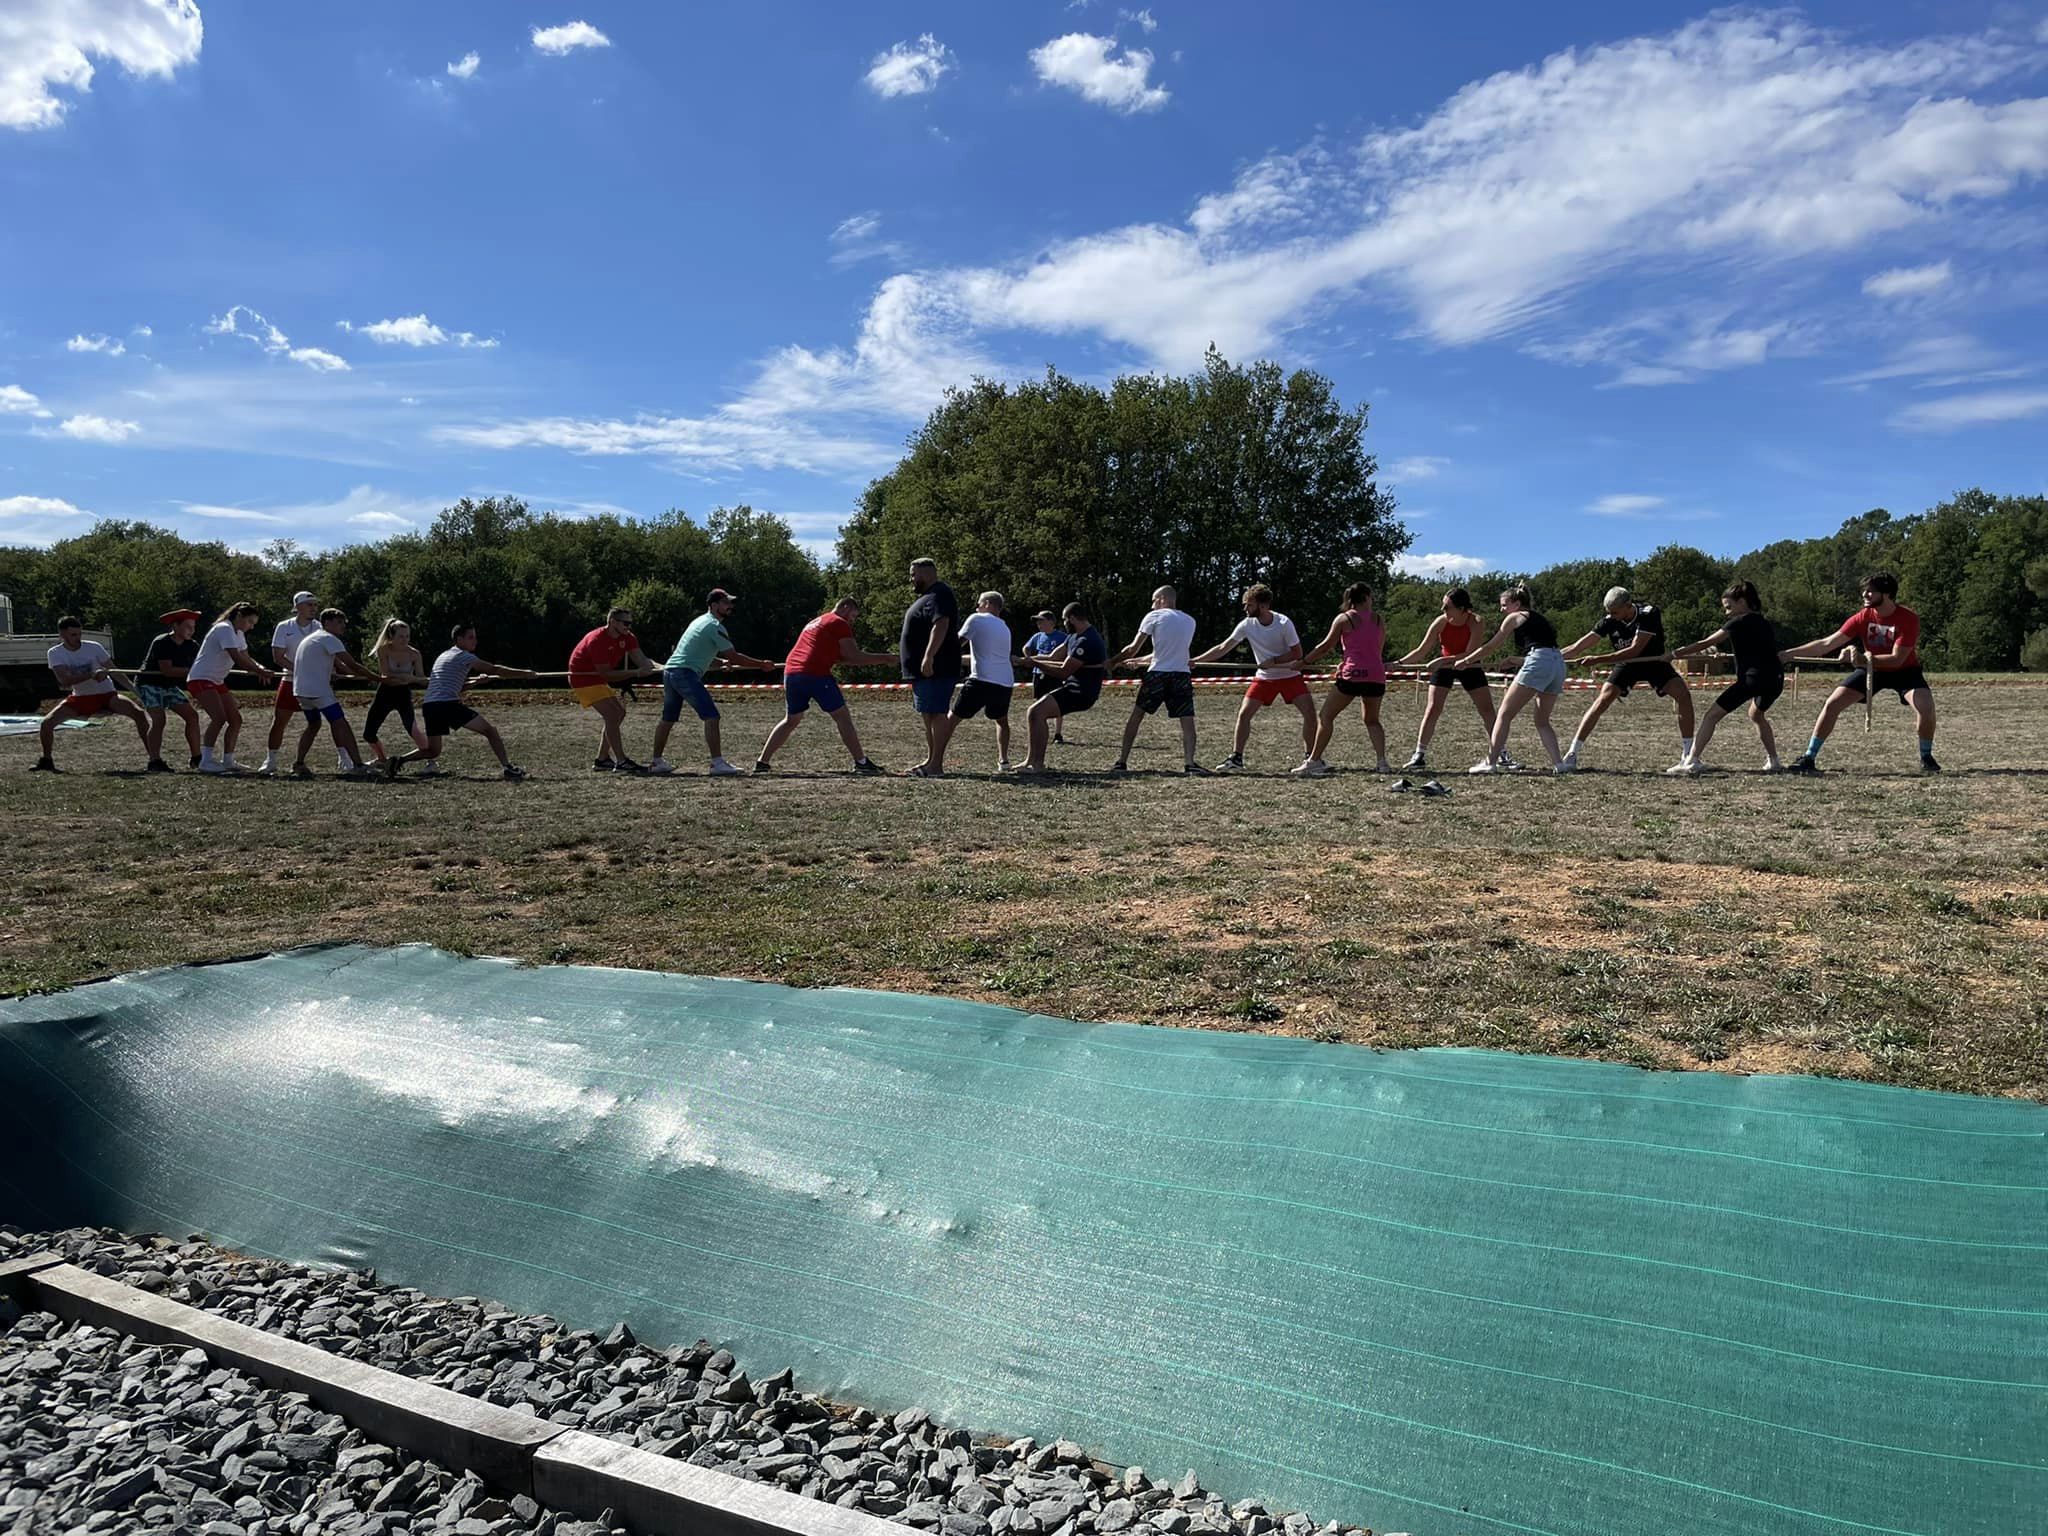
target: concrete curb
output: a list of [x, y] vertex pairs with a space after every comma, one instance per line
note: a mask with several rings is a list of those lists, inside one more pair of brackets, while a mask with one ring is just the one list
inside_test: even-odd
[[432, 1459], [454, 1471], [472, 1471], [497, 1490], [528, 1496], [565, 1513], [594, 1518], [609, 1509], [617, 1519], [648, 1536], [904, 1536], [903, 1529], [885, 1520], [573, 1430], [268, 1333], [79, 1269], [53, 1253], [37, 1253], [0, 1264], [0, 1290], [20, 1305], [133, 1335], [152, 1343], [196, 1348], [281, 1390], [298, 1392], [378, 1440]]

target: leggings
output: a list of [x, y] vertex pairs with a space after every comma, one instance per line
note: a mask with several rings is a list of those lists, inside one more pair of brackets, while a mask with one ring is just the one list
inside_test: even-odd
[[365, 724], [365, 739], [372, 743], [377, 741], [379, 731], [387, 718], [393, 713], [397, 713], [407, 735], [411, 735], [416, 727], [411, 688], [387, 685], [379, 686], [369, 707]]

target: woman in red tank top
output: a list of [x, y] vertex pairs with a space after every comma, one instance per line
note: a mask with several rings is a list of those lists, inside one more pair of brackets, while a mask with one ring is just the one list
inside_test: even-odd
[[1461, 587], [1448, 592], [1442, 599], [1442, 613], [1432, 622], [1418, 646], [1393, 664], [1397, 666], [1415, 665], [1434, 655], [1435, 663], [1429, 677], [1428, 702], [1420, 725], [1415, 753], [1403, 766], [1404, 770], [1426, 769], [1426, 753], [1452, 688], [1462, 686], [1478, 711], [1489, 741], [1496, 713], [1486, 674], [1481, 667], [1458, 668], [1449, 663], [1468, 653], [1479, 639], [1476, 616], [1468, 590]]

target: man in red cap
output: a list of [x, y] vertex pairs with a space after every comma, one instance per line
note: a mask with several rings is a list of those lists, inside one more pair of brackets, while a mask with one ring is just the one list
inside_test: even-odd
[[181, 609], [162, 614], [160, 621], [168, 627], [151, 641], [137, 675], [138, 690], [149, 724], [144, 740], [149, 754], [148, 772], [172, 772], [162, 756], [161, 747], [169, 712], [182, 718], [192, 768], [197, 769], [201, 755], [201, 731], [196, 711], [187, 694], [185, 680], [200, 647], [194, 633], [202, 615], [197, 610]]

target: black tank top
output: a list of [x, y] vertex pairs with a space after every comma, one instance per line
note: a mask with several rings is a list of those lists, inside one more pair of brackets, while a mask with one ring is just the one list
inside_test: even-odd
[[1530, 611], [1525, 620], [1515, 631], [1515, 643], [1517, 654], [1526, 656], [1530, 650], [1541, 648], [1556, 648], [1558, 641], [1557, 633], [1551, 621], [1540, 612]]

